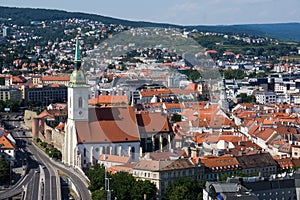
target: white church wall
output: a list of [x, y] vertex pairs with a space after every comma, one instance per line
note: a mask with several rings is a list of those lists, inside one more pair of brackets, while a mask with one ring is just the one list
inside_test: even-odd
[[[92, 165], [97, 162], [98, 162], [98, 158], [103, 154], [108, 154], [122, 156], [130, 156], [132, 157], [132, 161], [137, 161], [139, 157], [140, 151], [140, 142], [125, 142], [123, 143], [94, 143], [86, 144], [88, 143], [82, 144], [78, 144], [78, 150], [79, 152], [82, 156], [82, 165], [85, 167]], [[133, 150], [134, 147], [134, 153], [131, 153]]]

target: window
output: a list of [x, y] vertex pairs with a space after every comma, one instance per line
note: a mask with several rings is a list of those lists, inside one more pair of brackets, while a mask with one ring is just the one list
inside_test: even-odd
[[84, 157], [86, 157], [86, 148], [84, 148]]
[[78, 102], [78, 108], [82, 108], [83, 106], [82, 97], [79, 97]]

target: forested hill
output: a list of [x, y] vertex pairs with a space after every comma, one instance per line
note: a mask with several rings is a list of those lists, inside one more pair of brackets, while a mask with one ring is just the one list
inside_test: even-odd
[[156, 23], [147, 22], [139, 21], [132, 21], [120, 19], [93, 14], [82, 13], [76, 12], [70, 12], [59, 10], [46, 9], [26, 8], [2, 7], [0, 5], [0, 19], [3, 18], [5, 19], [10, 18], [12, 19], [12, 22], [18, 25], [29, 25], [31, 21], [42, 21], [59, 20], [71, 18], [88, 19], [93, 20], [100, 21], [105, 24], [118, 24], [126, 26], [141, 27], [181, 27], [179, 26], [170, 24]]
[[269, 37], [276, 38], [281, 40], [285, 40], [294, 41], [300, 42], [300, 23], [276, 23], [274, 24], [246, 24], [242, 25], [214, 26], [196, 26], [197, 31], [198, 30], [204, 30], [213, 32], [234, 33], [246, 33], [252, 35], [256, 35]]
[[140, 27], [169, 27], [186, 28], [191, 30], [194, 29], [201, 31], [219, 32], [226, 33], [243, 33], [253, 35], [263, 36], [276, 38], [281, 40], [300, 41], [300, 23], [289, 23], [267, 24], [256, 24], [234, 25], [202, 26], [185, 26], [187, 27], [172, 24], [160, 23], [155, 23], [139, 21], [132, 21], [108, 17], [94, 14], [90, 14], [74, 12], [69, 12], [58, 10], [43, 9], [21, 8], [4, 7], [0, 7], [0, 20], [11, 18], [12, 19], [12, 23], [20, 25], [28, 25], [32, 21], [37, 21], [54, 20], [70, 18], [81, 18], [95, 20], [103, 22], [105, 24], [119, 24], [127, 26]]

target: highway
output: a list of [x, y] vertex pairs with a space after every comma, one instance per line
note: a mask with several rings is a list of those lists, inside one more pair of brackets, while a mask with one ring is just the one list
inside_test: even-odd
[[39, 179], [40, 178], [39, 173], [33, 173], [33, 175], [31, 181], [28, 183], [25, 197], [26, 200], [37, 200], [38, 198]]
[[[67, 167], [60, 163], [54, 161], [48, 157], [48, 155], [40, 149], [34, 145], [31, 141], [31, 132], [25, 130], [22, 121], [15, 121], [11, 122], [7, 121], [11, 126], [16, 127], [16, 130], [12, 133], [17, 140], [26, 141], [26, 146], [24, 146], [24, 150], [27, 154], [28, 172], [25, 177], [5, 192], [0, 193], [0, 199], [7, 199], [23, 192], [25, 187], [26, 194], [24, 195], [24, 199], [37, 200], [41, 199], [50, 200], [61, 200], [61, 191], [60, 178], [58, 174], [58, 170], [59, 170], [68, 176], [68, 177], [75, 186], [78, 192], [79, 199], [86, 200], [90, 200], [91, 196], [88, 187], [88, 182], [86, 178], [80, 173], [76, 171], [72, 168]], [[39, 168], [40, 172], [36, 172], [33, 170]]]

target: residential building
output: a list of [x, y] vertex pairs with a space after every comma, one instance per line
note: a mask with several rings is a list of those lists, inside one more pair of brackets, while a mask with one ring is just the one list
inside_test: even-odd
[[16, 151], [17, 147], [16, 146], [16, 142], [10, 133], [4, 132], [1, 134], [0, 135], [0, 154], [6, 161], [10, 162], [10, 165], [14, 166]]
[[275, 174], [268, 178], [264, 179], [257, 177], [259, 178], [244, 178], [241, 184], [248, 189], [257, 196], [259, 200], [276, 199], [289, 199], [293, 200], [298, 199], [297, 197], [296, 190], [295, 179], [288, 174], [283, 175], [286, 177], [278, 177], [277, 178]]
[[194, 162], [201, 163], [205, 167], [204, 176], [204, 180], [211, 181], [219, 180], [224, 178], [225, 177], [235, 176], [241, 171], [241, 167], [236, 157], [234, 157], [230, 155], [226, 155], [222, 156], [217, 156], [219, 157], [213, 156], [194, 157]]
[[45, 76], [41, 77], [41, 80], [42, 84], [47, 85], [52, 84], [56, 84], [63, 85], [67, 86], [70, 80], [70, 76], [66, 76], [68, 75], [64, 76]]
[[22, 101], [22, 91], [16, 88], [5, 86], [0, 86], [0, 99], [1, 101], [5, 101], [9, 100], [20, 101], [18, 102]]
[[67, 87], [63, 85], [53, 84], [51, 85], [24, 85], [21, 87], [25, 103], [32, 102], [40, 102], [42, 106], [47, 106], [52, 103], [56, 103], [61, 102], [59, 103], [66, 102], [67, 100]]
[[118, 165], [122, 165], [129, 164], [131, 160], [131, 157], [127, 156], [122, 156], [106, 154], [101, 154], [103, 155], [100, 155], [98, 162], [100, 165], [104, 165], [106, 169], [110, 168], [110, 167]]
[[272, 174], [276, 174], [278, 165], [276, 162], [269, 153], [258, 153], [260, 154], [247, 155], [237, 156], [236, 158], [238, 163], [241, 168], [241, 172], [244, 174], [249, 175], [256, 175], [261, 174], [261, 176], [268, 176]]
[[206, 182], [205, 188], [203, 190], [203, 200], [214, 200], [216, 199], [233, 200], [241, 199], [246, 200], [258, 200], [259, 198], [254, 195], [250, 190], [244, 187], [239, 183], [235, 182], [231, 183], [232, 182]]
[[158, 190], [158, 198], [161, 199], [163, 194], [168, 186], [176, 179], [180, 177], [190, 177], [196, 180], [201, 180], [203, 176], [203, 168], [194, 164], [190, 159], [186, 158], [171, 160], [142, 160], [138, 161], [136, 165], [133, 168], [133, 176], [139, 179], [144, 180], [148, 180], [155, 184]]
[[272, 104], [276, 103], [276, 94], [273, 92], [257, 92], [255, 93], [256, 101], [257, 103], [262, 104]]

